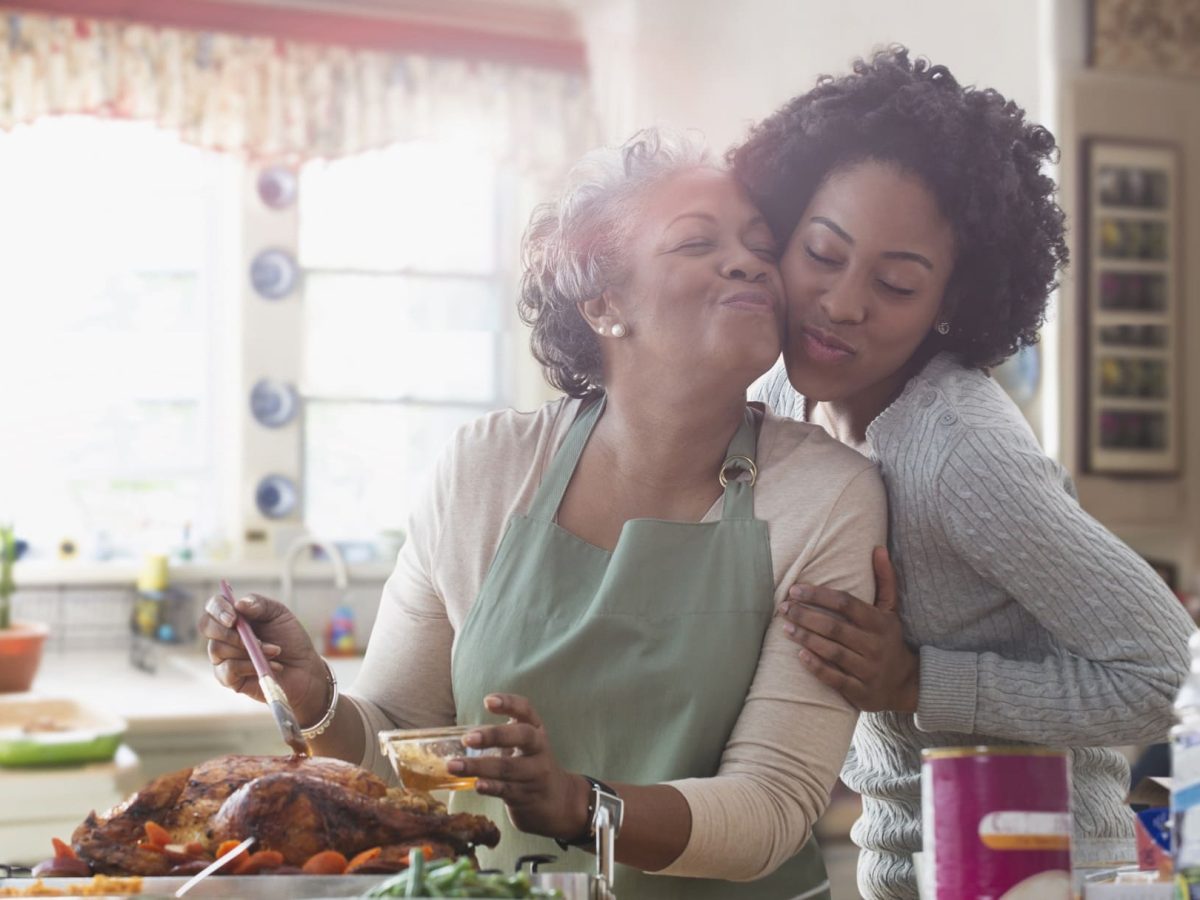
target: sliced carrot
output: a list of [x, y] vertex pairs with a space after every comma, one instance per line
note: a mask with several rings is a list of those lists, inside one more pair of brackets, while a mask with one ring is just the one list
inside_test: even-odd
[[348, 865], [346, 857], [336, 850], [327, 850], [316, 853], [307, 860], [302, 867], [302, 872], [306, 874], [319, 875], [340, 875], [346, 870]]
[[74, 859], [79, 858], [71, 846], [62, 841], [56, 837], [52, 837], [52, 842], [55, 858], [67, 858]]
[[363, 851], [352, 858], [346, 866], [344, 874], [350, 874], [382, 854], [382, 847], [375, 847]]
[[149, 843], [160, 847], [164, 847], [172, 842], [171, 834], [161, 826], [154, 822], [147, 820], [144, 826], [145, 833]]
[[234, 875], [254, 875], [265, 869], [272, 869], [283, 865], [284, 857], [279, 851], [269, 850], [264, 850], [253, 853], [233, 870]]
[[[241, 842], [235, 839], [222, 841], [217, 848], [214, 858], [218, 858], [235, 849]], [[238, 856], [234, 857], [230, 862], [235, 861], [248, 852], [247, 850], [243, 850]]]

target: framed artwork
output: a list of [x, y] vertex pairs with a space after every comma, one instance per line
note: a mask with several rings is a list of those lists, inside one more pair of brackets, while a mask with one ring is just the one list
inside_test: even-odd
[[1178, 343], [1180, 331], [1178, 176], [1178, 154], [1172, 147], [1095, 139], [1086, 141], [1083, 291], [1084, 316], [1082, 397], [1083, 411], [1082, 469], [1092, 474], [1171, 475], [1179, 473], [1181, 456], [1180, 360]]
[[1088, 0], [1085, 10], [1087, 29], [1088, 65], [1105, 70], [1180, 76], [1200, 76], [1200, 4], [1195, 0]]

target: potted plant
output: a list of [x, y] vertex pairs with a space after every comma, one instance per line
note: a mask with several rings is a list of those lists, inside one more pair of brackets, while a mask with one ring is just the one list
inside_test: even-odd
[[46, 626], [35, 623], [18, 623], [11, 620], [11, 598], [15, 588], [12, 575], [12, 567], [16, 556], [14, 535], [12, 526], [0, 526], [0, 692], [27, 691], [31, 685], [40, 661], [43, 644], [48, 634]]

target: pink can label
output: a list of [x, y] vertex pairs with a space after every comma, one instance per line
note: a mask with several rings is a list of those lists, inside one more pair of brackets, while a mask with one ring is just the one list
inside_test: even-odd
[[936, 900], [1071, 900], [1070, 875], [1071, 827], [1069, 766], [1065, 754], [1017, 748], [966, 748], [927, 751], [922, 768], [924, 885]]

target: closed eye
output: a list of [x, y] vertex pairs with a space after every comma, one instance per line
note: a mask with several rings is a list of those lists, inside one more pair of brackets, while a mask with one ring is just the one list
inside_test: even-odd
[[677, 246], [675, 250], [705, 250], [709, 249], [713, 246], [711, 241], [703, 240], [693, 240]]
[[759, 247], [750, 249], [761, 258], [765, 260], [773, 263], [778, 261], [778, 251], [772, 247]]
[[825, 257], [817, 253], [810, 247], [805, 244], [804, 248], [808, 256], [817, 262], [823, 265], [833, 267], [837, 267], [842, 264], [838, 261], [831, 258]]
[[886, 290], [901, 296], [910, 296], [914, 294], [916, 290], [902, 288], [892, 284], [882, 279], [877, 279], [877, 282]]

